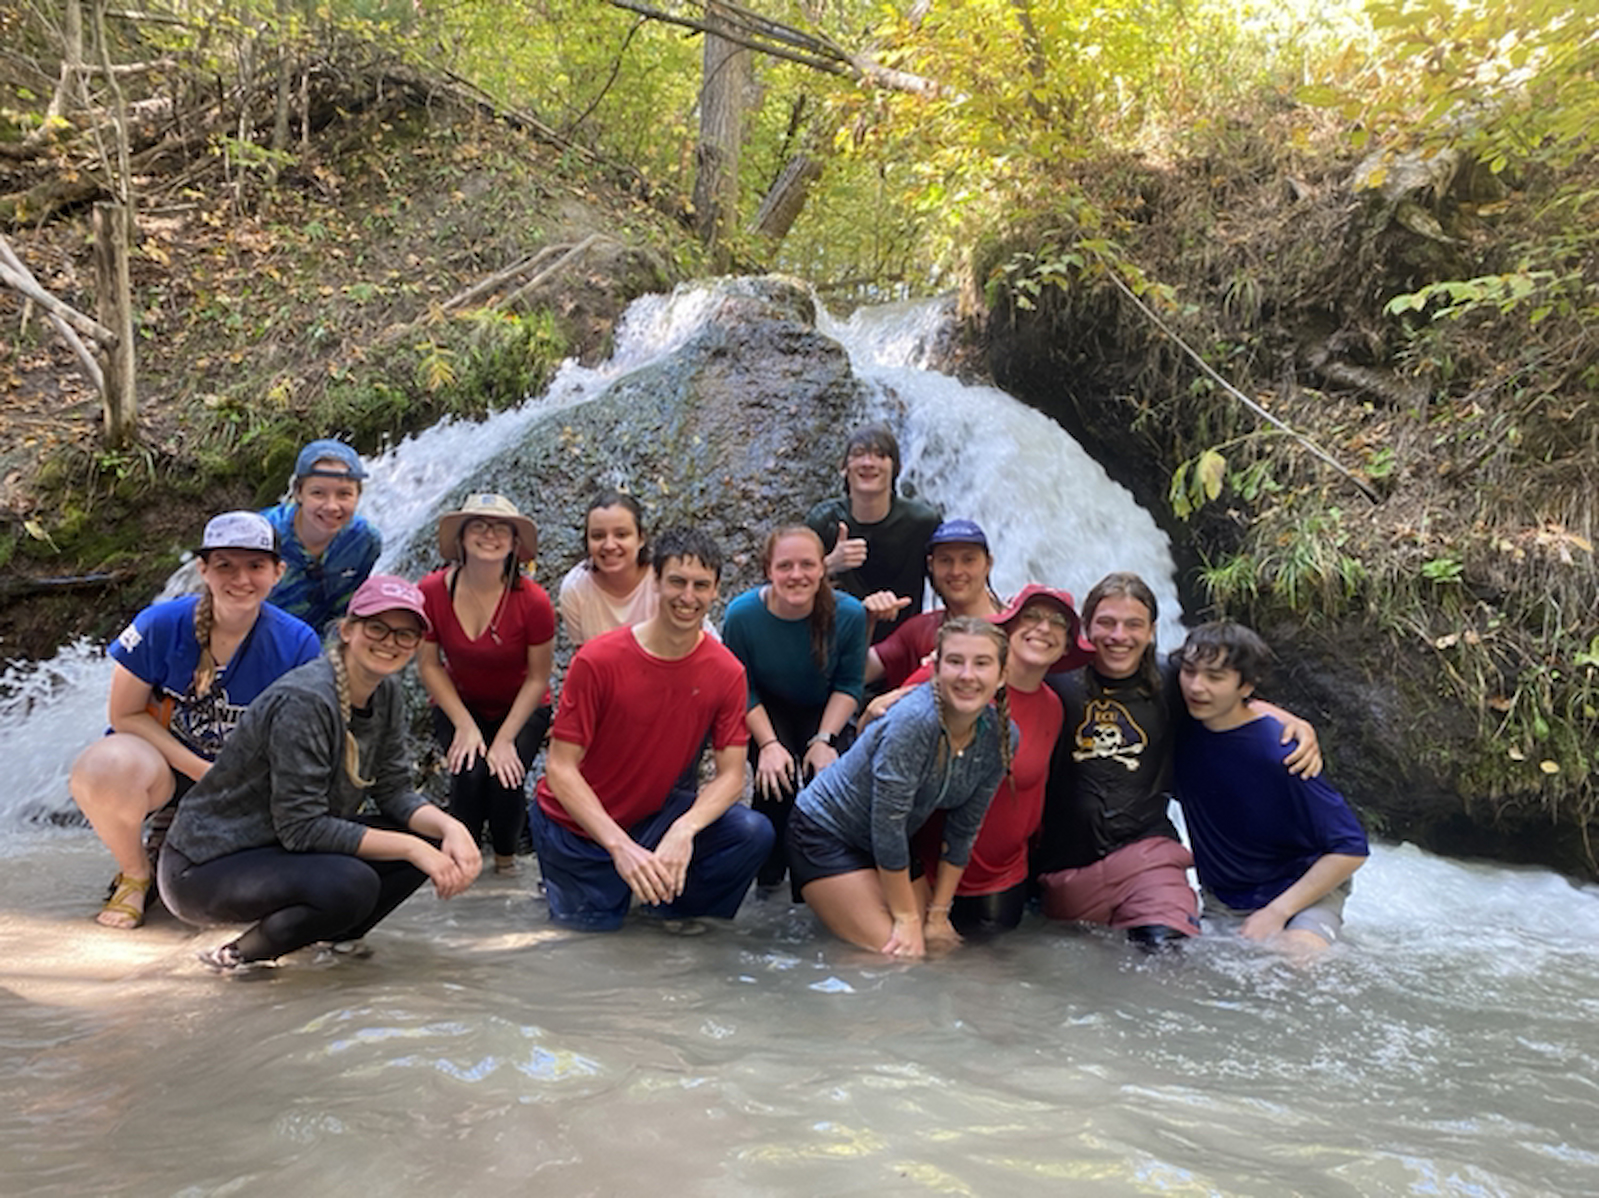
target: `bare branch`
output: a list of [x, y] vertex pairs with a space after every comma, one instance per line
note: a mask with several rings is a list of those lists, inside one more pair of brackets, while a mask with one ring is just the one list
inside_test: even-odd
[[0, 281], [40, 305], [46, 312], [59, 317], [78, 331], [108, 347], [116, 346], [119, 339], [113, 331], [61, 301], [46, 291], [25, 272], [19, 273], [6, 263], [0, 263]]
[[610, 4], [653, 20], [721, 37], [750, 50], [836, 76], [847, 78], [879, 88], [930, 98], [944, 94], [944, 86], [933, 80], [884, 66], [872, 60], [867, 54], [850, 52], [823, 35], [810, 33], [770, 19], [736, 4], [718, 5], [719, 17], [725, 12], [725, 22], [712, 26], [709, 22], [659, 9], [640, 0], [606, 0]]
[[1134, 293], [1102, 255], [1097, 255], [1105, 267], [1107, 277], [1139, 311], [1170, 339], [1208, 376], [1249, 410], [1296, 441], [1308, 452], [1348, 480], [1374, 504], [1381, 503], [1381, 497], [1368, 485], [1352, 473], [1318, 445], [1245, 395], [1217, 371], [1195, 350]]
[[[85, 373], [98, 391], [103, 391], [103, 374], [98, 362], [82, 340], [63, 316], [47, 307], [46, 314], [52, 325], [72, 349]], [[43, 289], [15, 252], [4, 236], [0, 234], [0, 265], [21, 277], [43, 294]], [[37, 302], [36, 296], [27, 296]]]

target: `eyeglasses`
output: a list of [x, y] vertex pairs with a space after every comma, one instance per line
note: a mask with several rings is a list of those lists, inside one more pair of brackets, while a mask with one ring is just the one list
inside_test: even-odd
[[422, 631], [416, 628], [392, 626], [378, 619], [369, 619], [361, 621], [361, 628], [367, 639], [376, 642], [381, 642], [391, 637], [400, 649], [415, 649], [422, 639]]
[[1027, 624], [1045, 623], [1062, 630], [1069, 629], [1071, 622], [1064, 612], [1051, 607], [1032, 606], [1022, 609], [1017, 618], [1020, 623]]
[[463, 531], [468, 534], [481, 535], [487, 533], [501, 533], [508, 536], [515, 536], [515, 527], [508, 522], [476, 517], [467, 520], [463, 527]]

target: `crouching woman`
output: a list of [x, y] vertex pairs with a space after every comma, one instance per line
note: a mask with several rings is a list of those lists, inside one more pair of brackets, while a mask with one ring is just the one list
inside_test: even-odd
[[[939, 628], [932, 680], [916, 688], [863, 732], [838, 763], [820, 772], [799, 794], [786, 831], [793, 888], [835, 935], [856, 945], [896, 957], [922, 957], [929, 948], [951, 947], [960, 939], [950, 922], [951, 904], [992, 796], [1010, 765], [1013, 733], [1001, 684], [1009, 648], [1004, 632], [986, 619], [953, 616]], [[946, 812], [940, 865], [930, 899], [909, 840], [936, 810]]]
[[[355, 943], [429, 879], [442, 899], [463, 891], [480, 872], [481, 854], [462, 824], [409, 789], [411, 763], [404, 744], [404, 697], [397, 677], [412, 658], [428, 624], [421, 591], [401, 578], [374, 574], [358, 588], [325, 656], [284, 676], [252, 704], [210, 771], [189, 793], [169, 833], [157, 873], [163, 902], [182, 919], [193, 924], [252, 923], [235, 941], [201, 954], [202, 962], [221, 973], [269, 960], [316, 942]], [[381, 817], [357, 816], [364, 799], [374, 803]]]

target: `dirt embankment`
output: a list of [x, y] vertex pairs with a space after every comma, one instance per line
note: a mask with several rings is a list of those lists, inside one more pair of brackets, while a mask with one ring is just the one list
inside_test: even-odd
[[[569, 354], [591, 359], [606, 352], [615, 319], [636, 294], [670, 285], [694, 252], [688, 234], [601, 171], [576, 172], [537, 138], [472, 107], [391, 85], [323, 99], [324, 120], [296, 160], [273, 179], [229, 164], [202, 144], [146, 157], [131, 255], [138, 347], [139, 436], [134, 446], [113, 452], [102, 445], [98, 398], [73, 356], [33, 305], [0, 287], [0, 659], [42, 656], [70, 636], [112, 634], [149, 596], [214, 511], [273, 502], [282, 492], [296, 446], [312, 436], [343, 435], [365, 452], [447, 415], [474, 415], [518, 401]], [[38, 282], [68, 305], [94, 312], [88, 205], [79, 200], [0, 229]], [[73, 156], [64, 148], [44, 155], [0, 157], [0, 195], [22, 195], [69, 168]]]

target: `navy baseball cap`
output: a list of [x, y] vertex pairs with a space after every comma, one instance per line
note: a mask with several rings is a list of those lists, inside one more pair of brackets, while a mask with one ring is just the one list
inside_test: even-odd
[[974, 544], [982, 547], [986, 553], [990, 550], [984, 531], [975, 522], [965, 519], [953, 519], [942, 522], [930, 537], [927, 543], [929, 553], [936, 545], [952, 543]]

